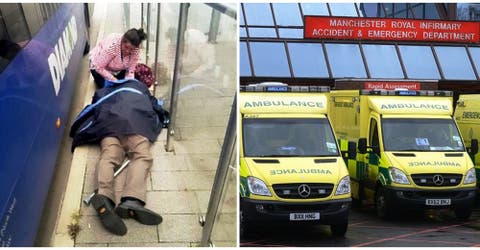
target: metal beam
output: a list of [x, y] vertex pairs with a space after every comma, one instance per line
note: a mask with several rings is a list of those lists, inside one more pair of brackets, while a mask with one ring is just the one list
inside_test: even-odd
[[237, 11], [234, 9], [226, 5], [219, 3], [205, 3], [205, 4], [222, 13], [234, 19], [237, 19]]
[[191, 4], [185, 3], [180, 3], [179, 17], [178, 28], [176, 50], [174, 67], [174, 71], [172, 83], [170, 113], [171, 118], [168, 130], [167, 138], [166, 151], [170, 152], [173, 151], [173, 146], [172, 139], [175, 133], [174, 131], [176, 123], [176, 116], [178, 100], [178, 96], [177, 93], [179, 88], [180, 82], [180, 75], [183, 63], [183, 57], [185, 41], [184, 36], [187, 24], [188, 14], [188, 9]]
[[221, 152], [214, 181], [212, 188], [204, 226], [202, 232], [200, 247], [208, 247], [213, 228], [217, 214], [222, 195], [224, 191], [224, 187], [227, 177], [231, 158], [235, 156], [236, 132], [237, 117], [236, 106], [236, 95], [235, 95], [231, 109], [228, 123], [225, 134], [224, 141]]

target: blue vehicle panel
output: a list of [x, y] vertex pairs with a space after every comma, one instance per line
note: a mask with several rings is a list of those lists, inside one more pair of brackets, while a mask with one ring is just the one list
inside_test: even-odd
[[64, 132], [75, 82], [87, 37], [84, 13], [84, 5], [80, 3], [67, 3], [61, 5], [54, 14], [0, 75], [0, 137], [3, 142], [0, 147], [0, 246], [33, 246], [53, 173], [61, 139]]

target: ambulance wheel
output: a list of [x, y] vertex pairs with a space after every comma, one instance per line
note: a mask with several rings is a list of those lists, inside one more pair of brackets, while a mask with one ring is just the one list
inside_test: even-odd
[[460, 220], [467, 220], [470, 216], [472, 212], [472, 208], [458, 208], [454, 210], [456, 218]]
[[338, 237], [344, 237], [346, 233], [348, 226], [348, 222], [347, 222], [340, 224], [336, 224], [330, 225], [331, 232], [333, 236]]
[[390, 205], [386, 196], [385, 188], [381, 186], [377, 189], [377, 191], [375, 197], [375, 205], [377, 216], [382, 219], [386, 219], [391, 218], [391, 217], [393, 213], [392, 209], [391, 204]]
[[246, 215], [245, 210], [244, 212], [242, 208], [240, 208], [240, 229], [239, 227], [240, 234], [240, 238], [242, 239], [249, 236], [250, 231], [249, 224], [246, 219]]
[[355, 198], [352, 197], [352, 207], [355, 208], [361, 208], [362, 206], [362, 200]]

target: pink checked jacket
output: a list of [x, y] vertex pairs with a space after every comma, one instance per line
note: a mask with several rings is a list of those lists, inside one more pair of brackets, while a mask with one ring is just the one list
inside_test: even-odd
[[123, 34], [109, 34], [104, 40], [100, 41], [96, 47], [91, 50], [90, 55], [90, 68], [95, 70], [107, 80], [113, 80], [114, 76], [111, 74], [122, 70], [126, 70], [125, 78], [130, 79], [134, 78], [135, 67], [138, 61], [139, 55], [139, 49], [133, 49], [129, 55], [121, 55], [121, 41]]

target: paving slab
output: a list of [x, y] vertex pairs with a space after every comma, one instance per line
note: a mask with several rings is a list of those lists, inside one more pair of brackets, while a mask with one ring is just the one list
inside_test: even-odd
[[188, 172], [184, 171], [162, 171], [160, 172], [151, 172], [153, 189], [155, 191], [169, 191], [167, 190], [176, 191], [183, 191], [187, 189], [184, 177], [184, 175]]
[[170, 155], [154, 155], [153, 158], [153, 165], [151, 169], [151, 172], [174, 171], [189, 170], [185, 159], [189, 155], [185, 154], [172, 154]]
[[209, 171], [205, 170], [203, 171], [192, 171], [186, 172], [184, 176], [182, 177], [185, 179], [186, 185], [187, 190], [211, 190], [213, 183], [215, 175], [215, 171]]
[[222, 212], [216, 217], [216, 222], [212, 231], [212, 240], [217, 241], [226, 241], [237, 238], [236, 237], [237, 233], [236, 227], [237, 219], [236, 213], [226, 213]]
[[155, 243], [131, 242], [133, 243], [127, 242], [129, 243], [111, 243], [107, 245], [110, 247], [190, 247], [192, 243], [190, 242], [165, 242]]
[[149, 242], [153, 243], [158, 242], [158, 231], [156, 226], [143, 225], [132, 219], [127, 219], [123, 221], [127, 227], [128, 231], [126, 235], [122, 236], [114, 235], [103, 228], [97, 216], [89, 216], [83, 216], [79, 224], [81, 228], [80, 232], [79, 232], [75, 242], [78, 244], [97, 243], [127, 242], [133, 243], [131, 242], [145, 243]]
[[104, 243], [101, 244], [97, 243], [80, 243], [82, 244], [77, 244], [76, 247], [108, 247], [109, 245], [110, 244]]
[[166, 242], [170, 241], [179, 242], [199, 242], [201, 239], [201, 227], [199, 223], [199, 217], [195, 215], [169, 214], [163, 216], [164, 220], [161, 225], [158, 226], [159, 230], [159, 236], [160, 242]]
[[173, 141], [175, 150], [176, 153], [180, 154], [184, 154], [191, 153], [196, 154], [200, 153], [203, 154], [218, 153], [220, 149], [220, 146], [217, 140], [213, 139], [204, 139], [200, 140], [196, 139], [198, 140], [178, 141]]
[[199, 213], [200, 209], [197, 200], [193, 191], [153, 191], [151, 192], [147, 192], [147, 206], [155, 211], [159, 212], [161, 214], [195, 214]]

